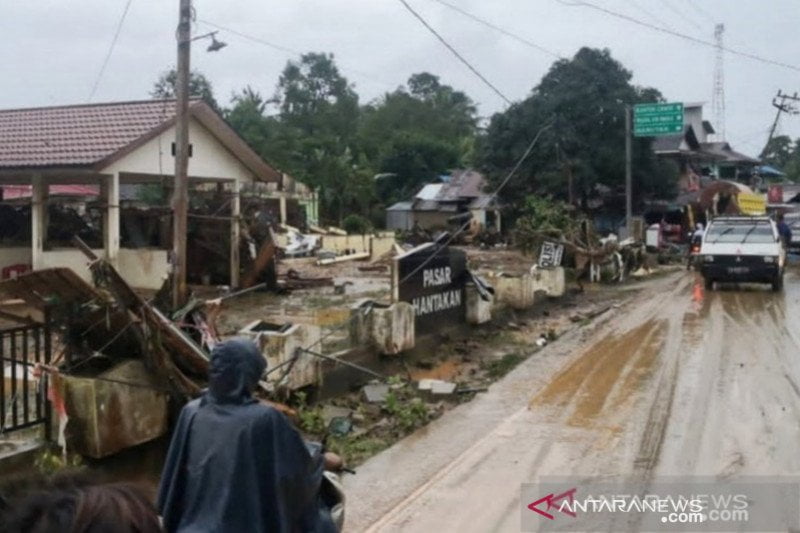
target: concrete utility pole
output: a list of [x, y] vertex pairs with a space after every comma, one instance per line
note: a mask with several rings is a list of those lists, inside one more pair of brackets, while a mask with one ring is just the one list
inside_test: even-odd
[[189, 137], [189, 117], [188, 112], [189, 90], [191, 33], [191, 0], [180, 0], [179, 21], [177, 36], [177, 63], [175, 92], [176, 100], [175, 173], [174, 179], [172, 204], [173, 212], [172, 288], [172, 306], [175, 311], [185, 304], [187, 296], [186, 273], [187, 213], [188, 209], [188, 159]]
[[[777, 127], [781, 113], [794, 114], [798, 114], [798, 111], [792, 102], [800, 102], [800, 98], [796, 91], [793, 96], [783, 93], [780, 89], [777, 94], [773, 99], [772, 104], [777, 110], [776, 115], [770, 130], [767, 141], [759, 157], [762, 158], [766, 155], [769, 145], [773, 137]], [[786, 103], [788, 99], [790, 102]]]
[[626, 195], [626, 228], [629, 237], [632, 230], [632, 144], [631, 119], [632, 110], [631, 106], [625, 106], [625, 173]]

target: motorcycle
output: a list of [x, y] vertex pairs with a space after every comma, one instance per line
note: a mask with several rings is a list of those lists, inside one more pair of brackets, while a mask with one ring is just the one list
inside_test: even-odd
[[693, 235], [691, 238], [689, 248], [687, 262], [687, 270], [692, 270], [690, 269], [696, 268], [698, 259], [700, 253], [702, 242], [702, 237]]

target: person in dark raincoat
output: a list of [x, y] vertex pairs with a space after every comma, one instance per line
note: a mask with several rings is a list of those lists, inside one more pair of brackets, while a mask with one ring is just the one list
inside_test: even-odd
[[319, 502], [319, 490], [323, 475], [324, 459], [321, 454], [312, 454], [303, 439], [281, 412], [254, 399], [252, 393], [266, 367], [265, 359], [255, 344], [247, 339], [234, 339], [218, 344], [212, 352], [209, 387], [203, 396], [188, 403], [182, 410], [174, 432], [162, 475], [157, 504], [166, 532], [279, 533], [336, 531], [335, 527]]

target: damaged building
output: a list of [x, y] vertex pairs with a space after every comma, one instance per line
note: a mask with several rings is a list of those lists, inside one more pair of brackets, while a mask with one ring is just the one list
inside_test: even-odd
[[[32, 270], [67, 266], [85, 280], [91, 278], [85, 257], [70, 241], [77, 235], [100, 256], [114, 265], [129, 284], [137, 288], [158, 289], [168, 274], [172, 221], [170, 202], [174, 174], [175, 100], [138, 101], [9, 110], [0, 110], [0, 273], [4, 279]], [[255, 257], [253, 241], [270, 225], [286, 223], [301, 227], [316, 216], [315, 195], [268, 164], [209, 106], [200, 100], [190, 101], [190, 148], [189, 167], [190, 197], [188, 249], [189, 281], [240, 286], [240, 278]]]

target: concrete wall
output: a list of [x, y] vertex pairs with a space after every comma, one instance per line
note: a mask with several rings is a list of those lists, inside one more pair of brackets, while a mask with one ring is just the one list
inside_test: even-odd
[[32, 264], [32, 254], [31, 245], [23, 247], [0, 247], [0, 271], [4, 268], [9, 266], [21, 264], [30, 265]]
[[[86, 281], [91, 283], [92, 279], [88, 266], [89, 262], [87, 258], [80, 250], [72, 248], [60, 248], [62, 249], [47, 250], [42, 253], [42, 263], [39, 269], [56, 268], [69, 268]], [[105, 253], [103, 249], [96, 249], [92, 251], [99, 257], [104, 257]]]
[[556, 267], [558, 268], [538, 269], [533, 271], [531, 275], [533, 276], [536, 291], [542, 291], [546, 293], [548, 297], [559, 297], [564, 295], [566, 289], [565, 280], [565, 272], [563, 267]]
[[536, 287], [534, 280], [530, 275], [516, 276], [506, 276], [490, 274], [485, 277], [487, 281], [495, 290], [495, 299], [497, 303], [507, 305], [515, 309], [521, 310], [529, 308], [533, 306], [535, 297]]
[[[241, 182], [253, 182], [252, 173], [203, 126], [193, 118], [190, 123], [189, 138], [192, 148], [192, 155], [189, 159], [189, 176], [196, 177], [235, 179]], [[175, 130], [172, 126], [157, 137], [100, 171], [106, 173], [120, 172], [124, 173], [163, 174], [173, 176], [175, 161], [170, 148], [175, 139]]]
[[160, 249], [131, 249], [121, 248], [119, 252], [118, 265], [120, 274], [134, 288], [158, 290], [169, 273], [168, 251]]

